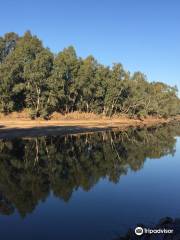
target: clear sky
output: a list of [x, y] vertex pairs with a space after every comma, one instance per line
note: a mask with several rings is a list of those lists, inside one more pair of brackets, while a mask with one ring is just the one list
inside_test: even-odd
[[131, 71], [135, 71], [139, 70], [146, 74], [150, 81], [162, 81], [172, 85], [177, 85], [180, 91], [180, 0], [87, 0], [1, 0], [0, 5], [1, 9], [0, 14], [0, 35], [10, 31], [14, 31], [22, 35], [27, 30], [31, 30], [31, 32], [39, 37], [53, 52], [57, 52], [70, 45], [74, 45], [78, 55], [84, 57], [90, 54], [94, 55], [97, 60], [104, 64], [109, 65], [115, 62], [121, 62], [125, 68]]

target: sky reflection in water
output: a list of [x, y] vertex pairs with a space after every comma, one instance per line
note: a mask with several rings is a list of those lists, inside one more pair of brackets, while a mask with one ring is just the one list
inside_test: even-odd
[[180, 160], [180, 130], [179, 125], [174, 125], [154, 128], [142, 129], [130, 129], [125, 132], [108, 132], [74, 136], [58, 137], [43, 137], [6, 140], [0, 140], [0, 219], [1, 239], [5, 240], [14, 239], [67, 239], [111, 239], [118, 234], [123, 234], [131, 227], [139, 223], [150, 224], [156, 224], [160, 218], [167, 216], [174, 217], [180, 217], [180, 184]]

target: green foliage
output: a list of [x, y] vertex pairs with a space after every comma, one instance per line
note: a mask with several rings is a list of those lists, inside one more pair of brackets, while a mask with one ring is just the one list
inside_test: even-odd
[[79, 61], [76, 55], [75, 49], [71, 46], [67, 48], [66, 48], [55, 57], [53, 67], [52, 74], [49, 80], [50, 96], [50, 98], [55, 110], [63, 112], [63, 111], [67, 112], [75, 110], [75, 106], [77, 99], [78, 94], [76, 85], [78, 69], [79, 69]]
[[91, 109], [92, 104], [93, 106], [94, 97], [96, 89], [95, 80], [96, 82], [95, 76], [97, 68], [97, 62], [94, 58], [93, 56], [88, 56], [87, 58], [81, 61], [80, 68], [78, 72], [78, 78], [77, 87], [79, 95], [78, 102], [78, 108], [79, 110], [89, 112]]
[[132, 117], [136, 117], [143, 118], [149, 115], [164, 117], [174, 116], [180, 114], [180, 100], [178, 97], [178, 92], [176, 87], [172, 87], [160, 82], [149, 83], [145, 75], [139, 71], [132, 74], [124, 70], [123, 66], [119, 63], [115, 64], [111, 68], [100, 65], [92, 55], [84, 59], [77, 57], [75, 49], [71, 46], [58, 53], [56, 56], [51, 53], [49, 49], [44, 48], [42, 42], [28, 31], [21, 38], [15, 33], [8, 33], [4, 36], [0, 38], [0, 112], [8, 113], [12, 111], [19, 111], [28, 107], [32, 118], [42, 117], [46, 118], [54, 111], [65, 113], [75, 111], [79, 111], [99, 113], [109, 116], [116, 114], [127, 114]]
[[26, 106], [30, 108], [32, 110], [31, 113], [32, 118], [35, 118], [40, 116], [44, 117], [44, 118], [48, 116], [49, 112], [51, 112], [51, 105], [49, 101], [49, 91], [48, 78], [50, 77], [53, 64], [53, 55], [49, 52], [50, 51], [45, 49], [43, 50], [37, 54], [35, 59], [29, 64], [25, 66], [24, 73], [24, 77], [25, 81], [24, 85], [25, 93], [25, 98]]
[[19, 38], [17, 34], [12, 32], [5, 34], [4, 37], [0, 37], [0, 63], [2, 63], [5, 59], [15, 48], [17, 42]]

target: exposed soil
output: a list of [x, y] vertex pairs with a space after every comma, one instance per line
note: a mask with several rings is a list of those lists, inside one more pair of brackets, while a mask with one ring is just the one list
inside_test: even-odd
[[157, 118], [147, 118], [143, 120], [130, 119], [126, 117], [121, 118], [103, 119], [88, 120], [90, 119], [74, 120], [48, 120], [50, 121], [44, 120], [39, 120], [19, 119], [15, 118], [11, 120], [7, 118], [0, 118], [0, 138], [8, 138], [21, 137], [34, 136], [55, 135], [74, 134], [88, 132], [100, 131], [116, 129], [125, 129], [129, 127], [142, 127], [160, 124], [164, 124], [169, 123], [175, 121], [180, 121], [180, 117], [173, 118], [169, 119]]

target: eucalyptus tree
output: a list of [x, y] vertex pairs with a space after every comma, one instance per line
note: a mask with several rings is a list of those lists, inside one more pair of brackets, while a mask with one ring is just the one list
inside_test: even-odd
[[43, 49], [41, 41], [36, 37], [32, 36], [30, 32], [26, 32], [23, 37], [19, 38], [14, 49], [10, 54], [8, 54], [6, 58], [0, 66], [0, 104], [2, 112], [10, 112], [10, 111], [22, 109], [25, 105], [24, 99], [25, 99], [24, 85], [25, 83], [24, 72], [25, 66], [29, 65], [35, 59], [36, 55]]
[[32, 62], [25, 66], [24, 72], [24, 76], [25, 82], [23, 87], [25, 90], [25, 98], [26, 106], [31, 109], [31, 114], [32, 118], [41, 117], [39, 116], [46, 117], [52, 112], [51, 111], [53, 104], [51, 100], [50, 102], [50, 98], [48, 80], [49, 76], [50, 78], [52, 68], [53, 66], [53, 56], [51, 52], [47, 49], [43, 49], [40, 53], [37, 54], [35, 59]]
[[168, 85], [161, 82], [148, 82], [147, 78], [142, 72], [136, 72], [132, 74], [125, 70], [121, 64], [114, 64], [112, 68], [100, 65], [92, 55], [84, 59], [78, 57], [74, 48], [71, 46], [67, 48], [55, 55], [45, 48], [40, 40], [28, 31], [21, 37], [12, 32], [0, 37], [0, 111], [7, 114], [12, 111], [19, 111], [28, 108], [33, 118], [40, 117], [47, 117], [54, 111], [66, 113], [73, 111], [80, 111], [100, 113], [110, 116], [114, 114], [127, 114], [133, 117], [144, 117], [148, 115], [154, 115], [163, 117], [174, 116], [180, 113], [180, 100], [178, 96], [177, 88]]
[[133, 116], [134, 115], [144, 116], [147, 115], [147, 111], [149, 98], [148, 89], [149, 83], [148, 83], [145, 75], [140, 72], [135, 72], [131, 77], [129, 82], [128, 83], [128, 95], [124, 102], [123, 106], [121, 110], [123, 112]]
[[19, 37], [16, 33], [12, 32], [8, 32], [10, 33], [6, 33], [3, 37], [0, 37], [0, 63], [2, 63], [8, 55], [9, 54], [15, 49], [17, 42], [19, 38]]
[[106, 107], [104, 103], [105, 103], [105, 97], [107, 93], [108, 89], [108, 80], [110, 77], [110, 71], [109, 67], [106, 67], [100, 64], [98, 64], [97, 67], [95, 74], [95, 82], [94, 80], [95, 89], [93, 97], [93, 101], [91, 105], [91, 111], [95, 112], [96, 113], [103, 113], [105, 116], [106, 112]]
[[12, 111], [15, 104], [14, 103], [13, 95], [12, 91], [13, 85], [14, 87], [14, 82], [12, 78], [13, 71], [12, 68], [13, 66], [10, 64], [8, 59], [7, 59], [12, 52], [15, 48], [18, 40], [18, 35], [12, 32], [4, 35], [4, 37], [1, 37], [0, 40], [0, 112], [8, 113], [8, 112]]
[[111, 116], [112, 114], [116, 113], [118, 109], [122, 106], [124, 99], [126, 96], [126, 88], [127, 82], [129, 79], [129, 73], [124, 70], [122, 64], [114, 64], [111, 70], [110, 71], [110, 75], [108, 79], [107, 77], [107, 90], [105, 96], [104, 103], [104, 107], [105, 105], [104, 111], [106, 114]]
[[162, 116], [171, 116], [179, 114], [180, 110], [180, 104], [178, 96], [178, 91], [176, 86], [174, 87], [169, 86], [166, 84], [159, 82], [158, 82], [151, 83], [152, 89], [151, 96], [153, 96], [153, 100], [154, 99], [152, 108], [154, 114]]
[[67, 112], [75, 110], [75, 105], [77, 98], [78, 93], [76, 85], [78, 69], [79, 69], [79, 64], [80, 64], [76, 54], [75, 49], [71, 46], [67, 48], [66, 48], [55, 57], [53, 65], [52, 75], [49, 80], [49, 81], [51, 96], [52, 101], [54, 102], [56, 106], [56, 110], [63, 111]]
[[78, 100], [77, 107], [78, 110], [88, 112], [91, 110], [91, 106], [93, 105], [95, 92], [96, 92], [96, 87], [95, 80], [98, 64], [94, 57], [93, 56], [89, 56], [83, 60], [81, 60], [80, 68], [78, 72], [77, 81]]

